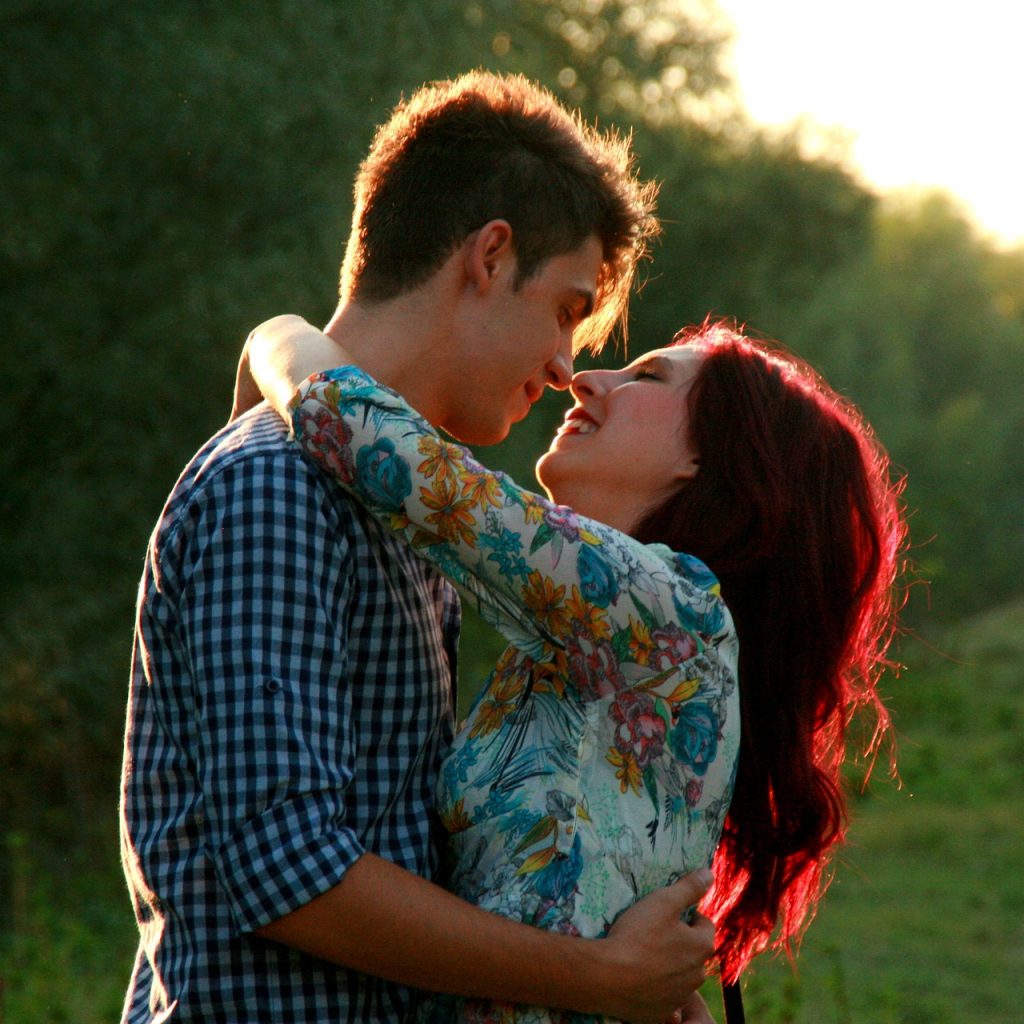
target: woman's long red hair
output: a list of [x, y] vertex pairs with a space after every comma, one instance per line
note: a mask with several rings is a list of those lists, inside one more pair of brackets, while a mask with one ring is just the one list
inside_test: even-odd
[[841, 775], [852, 712], [860, 705], [873, 709], [876, 725], [869, 751], [872, 755], [889, 728], [889, 717], [876, 689], [896, 623], [895, 585], [906, 534], [898, 482], [892, 479], [888, 457], [859, 411], [833, 391], [807, 364], [773, 345], [744, 337], [727, 324], [708, 324], [678, 334], [676, 343], [698, 345], [707, 353], [689, 394], [691, 439], [701, 456], [697, 476], [632, 530], [640, 541], [662, 543], [700, 557], [718, 577], [739, 636], [742, 736], [735, 792], [714, 863], [715, 882], [703, 908], [717, 925], [717, 953], [724, 981], [733, 981], [755, 954], [768, 947], [791, 948], [809, 922], [828, 879], [826, 865], [846, 831], [846, 804]]

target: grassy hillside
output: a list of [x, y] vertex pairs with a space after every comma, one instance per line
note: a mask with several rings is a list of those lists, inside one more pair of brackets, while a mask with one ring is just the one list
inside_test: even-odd
[[[1024, 673], [1024, 605], [1016, 605], [963, 626], [932, 649], [908, 640], [902, 656], [911, 666], [888, 685], [899, 734], [901, 787], [886, 779], [880, 767], [869, 793], [856, 799], [850, 843], [840, 862], [835, 882], [805, 940], [796, 974], [785, 960], [759, 963], [746, 981], [747, 1016], [755, 1024], [956, 1024], [965, 1019], [1007, 1024], [1020, 1020], [1019, 983], [1024, 971], [1024, 719], [1020, 697]], [[65, 864], [42, 865], [16, 840], [7, 852], [17, 885], [0, 951], [0, 1021], [15, 1024], [108, 1022], [118, 1015], [134, 948], [134, 929], [116, 865], [116, 839], [111, 835], [109, 859], [84, 870], [74, 862], [74, 836]], [[489, 643], [473, 625], [465, 636], [463, 666], [467, 676]], [[718, 994], [708, 986], [707, 999], [717, 1013]]]

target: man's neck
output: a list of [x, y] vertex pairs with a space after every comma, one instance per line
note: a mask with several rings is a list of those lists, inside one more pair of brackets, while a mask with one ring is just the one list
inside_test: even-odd
[[437, 304], [429, 289], [422, 289], [381, 303], [342, 302], [323, 331], [346, 350], [355, 362], [377, 380], [396, 391], [417, 411], [436, 426], [444, 420], [444, 385], [447, 332], [444, 317], [438, 315]]

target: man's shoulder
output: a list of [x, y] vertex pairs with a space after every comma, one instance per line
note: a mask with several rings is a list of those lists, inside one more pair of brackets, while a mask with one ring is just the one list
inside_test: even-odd
[[199, 494], [224, 488], [230, 490], [234, 481], [252, 477], [267, 480], [268, 484], [287, 481], [293, 487], [317, 486], [325, 478], [305, 456], [297, 445], [289, 442], [288, 428], [272, 409], [264, 404], [223, 427], [203, 444], [183, 470], [171, 493], [168, 504], [189, 500]]
[[222, 428], [203, 445], [183, 469], [163, 508], [155, 536], [165, 540], [186, 524], [205, 517], [213, 521], [235, 514], [306, 519], [312, 516], [336, 529], [352, 519], [352, 502], [342, 489], [314, 466], [288, 438], [288, 428], [270, 407], [262, 405]]
[[278, 463], [282, 466], [301, 463], [300, 453], [289, 443], [287, 426], [267, 405], [261, 405], [222, 428], [203, 445], [185, 468], [175, 488], [175, 492], [199, 489], [209, 486], [215, 477], [230, 471], [251, 468], [256, 462], [266, 466]]

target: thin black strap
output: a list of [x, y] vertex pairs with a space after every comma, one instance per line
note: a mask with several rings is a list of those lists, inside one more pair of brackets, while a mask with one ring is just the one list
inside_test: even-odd
[[741, 992], [738, 981], [731, 984], [722, 983], [722, 989], [726, 1024], [746, 1024]]

